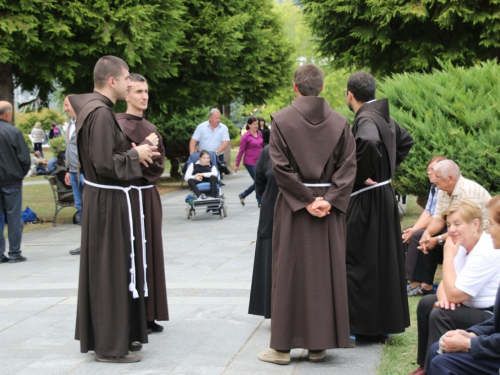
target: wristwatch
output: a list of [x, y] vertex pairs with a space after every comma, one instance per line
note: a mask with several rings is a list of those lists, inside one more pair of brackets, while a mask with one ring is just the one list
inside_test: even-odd
[[440, 234], [438, 237], [438, 245], [443, 245], [444, 243], [443, 239], [442, 241], [442, 237]]
[[473, 340], [469, 339], [468, 348], [469, 349], [467, 349], [470, 354], [471, 351], [471, 341]]

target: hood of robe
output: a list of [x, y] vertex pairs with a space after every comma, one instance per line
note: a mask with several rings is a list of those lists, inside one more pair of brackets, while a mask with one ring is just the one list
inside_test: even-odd
[[[347, 121], [345, 117], [332, 110], [324, 98], [308, 96], [298, 98], [288, 107], [275, 113], [271, 116], [278, 125], [279, 130], [283, 135], [303, 178], [305, 183], [315, 183], [322, 182], [324, 167], [334, 151], [339, 139], [344, 132]], [[312, 159], [316, 163], [311, 163]]]
[[382, 99], [372, 102], [363, 104], [359, 109], [355, 117], [359, 117], [360, 116], [366, 111], [370, 111], [378, 113], [378, 114], [384, 118], [386, 122], [390, 122], [390, 118], [389, 103], [387, 98]]

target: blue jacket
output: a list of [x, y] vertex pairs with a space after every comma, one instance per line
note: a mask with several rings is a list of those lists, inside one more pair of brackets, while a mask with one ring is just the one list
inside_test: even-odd
[[471, 354], [475, 359], [483, 358], [500, 359], [500, 287], [497, 292], [493, 317], [479, 324], [470, 327], [467, 331], [475, 333], [478, 337], [471, 339]]

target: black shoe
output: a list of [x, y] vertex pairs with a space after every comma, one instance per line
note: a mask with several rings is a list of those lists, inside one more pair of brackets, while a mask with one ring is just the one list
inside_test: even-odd
[[9, 262], [9, 258], [6, 256], [2, 256], [4, 257], [0, 260], [0, 264], [3, 263], [7, 263]]
[[153, 322], [147, 322], [148, 332], [150, 329], [153, 333], [154, 332], [158, 333], [163, 331], [164, 327], [156, 323], [157, 322], [151, 321]]
[[17, 258], [13, 259], [9, 259], [9, 263], [17, 263], [27, 261], [27, 257], [25, 257], [21, 255]]
[[225, 184], [221, 182], [221, 186], [227, 186]]
[[68, 252], [72, 255], [80, 255], [80, 246], [79, 248], [71, 250]]
[[140, 342], [136, 341], [129, 344], [129, 351], [133, 352], [141, 350], [143, 345]]

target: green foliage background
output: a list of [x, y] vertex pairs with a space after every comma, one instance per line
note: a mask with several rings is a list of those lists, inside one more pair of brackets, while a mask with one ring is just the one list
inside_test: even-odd
[[36, 122], [41, 122], [43, 131], [49, 131], [51, 127], [51, 122], [54, 121], [58, 124], [63, 124], [66, 120], [58, 111], [44, 108], [46, 109], [39, 111], [24, 113], [16, 113], [16, 125], [24, 134], [29, 134], [33, 128]]
[[394, 184], [398, 191], [416, 195], [425, 195], [428, 191], [428, 181], [425, 169], [428, 161], [435, 154], [443, 155], [457, 162], [464, 177], [474, 180], [480, 184], [493, 195], [500, 193], [500, 170], [498, 166], [498, 155], [500, 144], [500, 108], [498, 102], [500, 95], [500, 67], [495, 61], [489, 61], [470, 68], [453, 67], [451, 63], [441, 63], [441, 70], [435, 70], [430, 74], [413, 73], [409, 74], [397, 74], [380, 82], [377, 98], [387, 97], [390, 103], [391, 115], [397, 122], [408, 130], [416, 142], [410, 153], [395, 175]]

